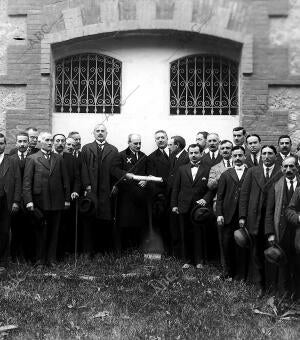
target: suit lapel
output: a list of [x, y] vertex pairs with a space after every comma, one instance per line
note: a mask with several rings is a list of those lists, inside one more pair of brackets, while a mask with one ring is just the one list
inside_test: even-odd
[[48, 160], [46, 159], [45, 158], [45, 157], [42, 151], [40, 151], [38, 156], [37, 158], [40, 163], [49, 170], [50, 169], [50, 165]]
[[[239, 182], [239, 178], [238, 177], [235, 169], [233, 168], [231, 168], [227, 171], [229, 171], [229, 173], [234, 181], [238, 183]], [[243, 175], [243, 177], [245, 173], [245, 169]]]
[[112, 151], [110, 145], [109, 145], [106, 143], [105, 143], [102, 154], [102, 160]]
[[266, 183], [265, 182], [264, 171], [262, 166], [259, 166], [255, 168], [256, 174], [257, 175], [255, 177], [257, 182], [263, 191], [264, 188]]
[[60, 157], [55, 155], [55, 154], [52, 154], [50, 158], [50, 171], [49, 175], [51, 175], [55, 167], [57, 160], [57, 158]]
[[8, 158], [9, 156], [4, 155], [3, 162], [3, 177], [5, 176], [9, 168], [9, 158]]
[[91, 145], [90, 147], [92, 152], [95, 156], [96, 158], [97, 156], [97, 150], [98, 146], [96, 141], [94, 141]]
[[[192, 176], [191, 170], [191, 166], [190, 163], [187, 167], [186, 165], [186, 172], [189, 179], [192, 184], [194, 183]], [[199, 168], [198, 169], [199, 171]]]

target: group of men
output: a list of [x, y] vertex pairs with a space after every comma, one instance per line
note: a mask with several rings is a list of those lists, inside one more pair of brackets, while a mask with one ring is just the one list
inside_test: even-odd
[[[280, 293], [300, 298], [300, 230], [300, 198], [299, 157], [291, 152], [292, 142], [288, 135], [279, 136], [277, 147], [270, 145], [262, 146], [260, 136], [256, 134], [246, 134], [244, 127], [233, 128], [233, 141], [220, 139], [217, 133], [198, 132], [194, 142], [186, 148], [185, 138], [173, 135], [169, 140], [166, 132], [162, 130], [156, 131], [154, 136], [157, 149], [147, 156], [141, 150], [141, 135], [132, 133], [128, 137], [128, 147], [120, 153], [114, 145], [107, 143], [107, 128], [102, 124], [97, 124], [93, 131], [95, 141], [82, 146], [79, 132], [70, 132], [67, 139], [62, 133], [52, 136], [50, 132], [39, 132], [33, 127], [16, 135], [16, 147], [5, 155], [6, 140], [4, 135], [0, 133], [0, 264], [3, 269], [7, 267], [9, 253], [13, 260], [31, 259], [38, 265], [54, 266], [57, 258], [73, 252], [78, 243], [80, 251], [91, 256], [100, 251], [123, 251], [129, 248], [142, 246], [148, 230], [153, 227], [163, 240], [165, 254], [184, 260], [183, 269], [194, 265], [198, 270], [211, 261], [220, 261], [223, 267], [223, 277], [249, 281], [258, 285], [260, 296], [267, 289], [273, 289]], [[241, 247], [237, 234], [245, 237], [245, 246]], [[161, 181], [152, 181], [158, 177]]]

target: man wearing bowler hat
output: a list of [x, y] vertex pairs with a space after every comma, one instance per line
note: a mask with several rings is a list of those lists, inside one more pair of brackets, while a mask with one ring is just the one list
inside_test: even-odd
[[62, 156], [52, 152], [53, 138], [49, 132], [41, 132], [39, 136], [39, 141], [41, 146], [41, 150], [34, 154], [28, 157], [25, 166], [23, 184], [23, 196], [25, 205], [28, 210], [34, 213], [35, 210], [42, 212], [41, 220], [37, 222], [35, 230], [36, 236], [36, 259], [38, 265], [46, 264], [53, 268], [56, 261], [56, 256], [58, 233], [62, 210], [70, 208], [70, 190], [68, 174]]
[[300, 180], [296, 165], [296, 158], [293, 156], [287, 156], [282, 162], [281, 168], [283, 175], [279, 180], [272, 184], [268, 195], [265, 224], [265, 233], [271, 246], [275, 243], [281, 247], [287, 258], [287, 263], [280, 266], [273, 265], [272, 272], [273, 276], [270, 279], [269, 285], [280, 294], [283, 295], [289, 293], [290, 295], [294, 294], [295, 290], [294, 272], [295, 258], [296, 254], [294, 245], [295, 235], [295, 227], [286, 219], [286, 210], [296, 189], [300, 184]]
[[239, 280], [246, 280], [247, 268], [247, 250], [240, 247], [234, 242], [234, 232], [238, 227], [239, 200], [241, 188], [247, 172], [247, 168], [245, 165], [245, 149], [241, 146], [234, 146], [232, 150], [232, 159], [234, 166], [223, 172], [220, 178], [218, 187], [216, 208], [217, 218], [217, 223], [220, 228], [221, 244], [224, 256], [224, 278], [228, 278], [230, 277]]
[[261, 297], [264, 293], [266, 286], [266, 279], [264, 251], [266, 247], [266, 243], [264, 226], [268, 191], [273, 182], [282, 175], [280, 167], [275, 165], [276, 155], [276, 148], [272, 145], [265, 145], [261, 150], [261, 155], [263, 164], [258, 166], [253, 166], [248, 170], [241, 189], [239, 209], [239, 226], [247, 228], [252, 239], [252, 243], [249, 266], [248, 276], [248, 280], [258, 286], [258, 296]]
[[[188, 148], [188, 152], [190, 163], [180, 167], [176, 176], [171, 197], [171, 204], [172, 212], [179, 215], [181, 231], [181, 244], [185, 261], [184, 268], [188, 268], [192, 264], [196, 265], [197, 268], [201, 269], [206, 260], [206, 251], [205, 253], [206, 241], [205, 236], [206, 222], [200, 217], [200, 222], [195, 221], [191, 221], [191, 213], [196, 204], [203, 208], [209, 208], [212, 198], [212, 192], [208, 190], [207, 184], [209, 172], [208, 167], [202, 165], [201, 156], [202, 156], [199, 144], [191, 144]], [[203, 214], [206, 215], [207, 211], [200, 211], [200, 216]], [[193, 217], [196, 214], [193, 211]], [[199, 214], [196, 215], [199, 219]]]

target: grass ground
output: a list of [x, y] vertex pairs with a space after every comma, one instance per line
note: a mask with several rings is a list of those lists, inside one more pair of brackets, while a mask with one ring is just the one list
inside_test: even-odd
[[[273, 314], [268, 298], [257, 300], [254, 287], [235, 282], [220, 281], [218, 268], [210, 267], [198, 271], [194, 269], [182, 271], [180, 263], [173, 259], [167, 259], [157, 262], [145, 262], [141, 254], [135, 253], [119, 258], [112, 256], [98, 257], [92, 261], [80, 257], [75, 269], [73, 260], [61, 264], [54, 270], [45, 270], [39, 271], [27, 265], [12, 265], [6, 277], [0, 278], [0, 327], [9, 324], [19, 325], [17, 329], [0, 333], [0, 338], [12, 339], [157, 339], [300, 339], [300, 320], [283, 320]], [[255, 308], [269, 312], [273, 316], [260, 315], [253, 312]]]

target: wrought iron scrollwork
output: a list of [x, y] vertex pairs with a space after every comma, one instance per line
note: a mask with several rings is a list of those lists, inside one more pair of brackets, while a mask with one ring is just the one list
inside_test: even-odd
[[234, 115], [238, 114], [238, 64], [235, 62], [223, 57], [207, 55], [197, 55], [185, 57], [174, 61], [170, 64], [170, 115]]
[[120, 113], [121, 101], [121, 62], [111, 57], [98, 54], [79, 54], [61, 59], [56, 62], [55, 75], [55, 112], [81, 113]]

